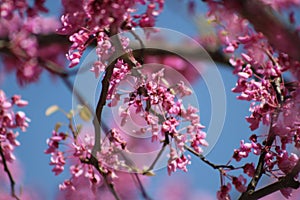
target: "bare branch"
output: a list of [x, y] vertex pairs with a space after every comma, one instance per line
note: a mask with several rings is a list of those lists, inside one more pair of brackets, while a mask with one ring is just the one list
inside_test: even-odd
[[195, 151], [190, 147], [186, 145], [183, 147], [191, 153], [198, 157], [205, 163], [214, 169], [216, 169], [221, 170], [225, 168], [235, 170], [233, 169], [237, 169], [234, 166], [230, 165], [217, 165], [207, 160], [206, 157], [199, 153]]
[[[276, 122], [278, 118], [279, 113], [281, 108], [281, 105], [279, 105], [277, 109], [276, 109], [271, 117], [270, 128], [266, 142], [264, 148], [263, 148], [259, 158], [257, 166], [253, 177], [248, 185], [247, 189], [246, 191], [242, 193], [241, 197], [239, 199], [241, 200], [250, 198], [249, 197], [249, 195], [253, 194], [258, 183], [264, 172], [265, 157], [272, 145], [274, 141], [276, 136], [274, 130], [274, 125]], [[277, 92], [276, 89], [275, 92]]]
[[1, 145], [1, 141], [0, 143], [0, 153], [2, 164], [3, 164], [4, 170], [6, 173], [8, 177], [10, 182], [11, 192], [11, 196], [17, 200], [20, 200], [16, 194], [15, 191], [15, 182], [11, 173], [8, 167], [6, 159]]
[[136, 178], [137, 182], [142, 194], [142, 197], [146, 200], [151, 200], [151, 199], [147, 193], [146, 190], [143, 185], [142, 181], [140, 179], [138, 174], [137, 173], [133, 173], [135, 174], [132, 174], [133, 178]]
[[115, 189], [114, 185], [108, 181], [107, 173], [103, 172], [100, 167], [97, 158], [95, 158], [92, 154], [91, 157], [85, 160], [82, 160], [81, 162], [92, 165], [100, 174], [104, 177], [105, 183], [116, 200], [120, 200], [120, 198], [118, 194]]
[[261, 198], [277, 191], [285, 188], [289, 188], [298, 189], [300, 186], [300, 182], [295, 180], [295, 177], [299, 174], [300, 170], [300, 161], [299, 159], [297, 163], [294, 167], [290, 173], [289, 173], [285, 176], [281, 178], [276, 182], [264, 187], [263, 188], [256, 191], [247, 197], [247, 200], [253, 200]]

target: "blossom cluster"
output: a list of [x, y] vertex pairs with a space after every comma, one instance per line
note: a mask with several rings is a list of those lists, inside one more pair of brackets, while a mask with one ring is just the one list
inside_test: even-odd
[[24, 85], [28, 83], [36, 82], [39, 78], [43, 68], [49, 63], [53, 63], [59, 66], [63, 66], [63, 55], [66, 50], [66, 46], [58, 42], [51, 43], [46, 41], [42, 44], [39, 40], [42, 38], [37, 35], [44, 35], [53, 34], [59, 26], [59, 21], [50, 17], [43, 17], [39, 16], [39, 12], [47, 12], [47, 10], [44, 6], [44, 0], [36, 0], [31, 7], [26, 0], [18, 1], [9, 1], [3, 0], [0, 5], [0, 13], [1, 17], [0, 24], [0, 36], [3, 40], [0, 48], [4, 53], [3, 60], [6, 72], [16, 71], [17, 79], [20, 85]]
[[[20, 143], [17, 139], [19, 133], [17, 130], [19, 129], [24, 132], [28, 126], [29, 119], [23, 111], [14, 112], [13, 109], [14, 106], [21, 107], [27, 106], [28, 102], [20, 98], [22, 97], [18, 95], [13, 95], [10, 99], [6, 97], [4, 91], [0, 90], [0, 146], [3, 153], [4, 157], [7, 162], [12, 162], [16, 159], [13, 152], [14, 152], [15, 147], [20, 145]], [[3, 164], [3, 161], [0, 157], [1, 164]]]
[[80, 135], [77, 139], [65, 133], [54, 130], [51, 137], [47, 141], [48, 147], [45, 151], [45, 154], [50, 154], [51, 156], [49, 165], [54, 167], [52, 170], [56, 176], [60, 174], [64, 171], [68, 161], [70, 166], [69, 169], [71, 177], [59, 185], [60, 190], [63, 190], [67, 196], [74, 192], [76, 190], [86, 187], [86, 183], [90, 191], [95, 193], [97, 188], [101, 187], [103, 183], [113, 184], [113, 182], [117, 177], [113, 169], [122, 165], [121, 161], [118, 159], [118, 155], [113, 152], [117, 149], [122, 149], [123, 151], [126, 147], [126, 143], [120, 135], [118, 129], [112, 129], [107, 133], [107, 137], [102, 141], [108, 143], [107, 145], [103, 145], [102, 151], [98, 153], [95, 157], [91, 154], [94, 143], [94, 137], [86, 134], [82, 139]]
[[[124, 71], [124, 76], [115, 76], [114, 74], [120, 74], [118, 69], [111, 76], [117, 78], [110, 81], [110, 85], [114, 86], [116, 79], [119, 84], [119, 88], [116, 88], [111, 96], [110, 106], [119, 106], [119, 112], [121, 119], [121, 126], [125, 125], [129, 119], [135, 115], [140, 116], [140, 120], [146, 125], [138, 129], [133, 126], [133, 132], [140, 135], [151, 133], [152, 137], [152, 142], [161, 141], [169, 149], [168, 172], [170, 174], [178, 169], [187, 171], [186, 166], [191, 163], [190, 156], [185, 156], [185, 145], [190, 147], [199, 154], [203, 153], [202, 147], [208, 146], [206, 139], [206, 133], [202, 130], [205, 128], [200, 122], [200, 117], [198, 113], [198, 109], [190, 105], [184, 106], [184, 98], [192, 94], [192, 90], [182, 81], [170, 87], [167, 85], [167, 78], [164, 74], [164, 69], [160, 69], [155, 72], [149, 72], [149, 68], [133, 68], [137, 70], [139, 75], [135, 76], [128, 71]], [[126, 82], [132, 79], [131, 86], [126, 87]]]
[[[139, 26], [142, 27], [153, 27], [155, 24], [156, 18], [162, 10], [164, 5], [164, 0], [127, 0], [125, 1], [121, 0], [115, 1], [109, 0], [100, 2], [91, 0], [85, 1], [82, 0], [75, 3], [70, 0], [63, 0], [64, 12], [61, 18], [62, 24], [63, 26], [57, 31], [62, 34], [69, 35], [69, 40], [73, 43], [69, 50], [67, 57], [71, 62], [70, 67], [76, 66], [80, 61], [82, 55], [85, 50], [91, 43], [96, 42], [96, 49], [98, 58], [91, 70], [96, 73], [95, 74], [98, 78], [99, 72], [103, 71], [107, 65], [108, 57], [115, 51], [115, 47], [110, 40], [109, 37], [119, 33], [120, 31], [131, 30], [135, 27]], [[146, 9], [144, 13], [138, 12], [138, 6], [146, 6]], [[126, 47], [126, 43], [122, 43], [124, 50]]]
[[[262, 125], [270, 126], [269, 133], [274, 135], [274, 139], [271, 139], [272, 144], [266, 145], [266, 141], [273, 137], [266, 137], [268, 134], [259, 135], [254, 134], [250, 138], [250, 143], [246, 143], [242, 140], [239, 149], [234, 149], [233, 159], [239, 162], [243, 159], [248, 157], [250, 152], [258, 156], [265, 152], [264, 168], [269, 175], [276, 179], [290, 172], [292, 168], [296, 165], [298, 158], [297, 154], [289, 153], [288, 144], [293, 144], [294, 147], [299, 148], [298, 144], [299, 142], [298, 137], [299, 112], [297, 108], [299, 107], [298, 92], [295, 88], [299, 85], [298, 81], [291, 83], [287, 83], [284, 79], [285, 72], [290, 71], [294, 77], [299, 78], [299, 62], [294, 60], [286, 53], [276, 48], [282, 44], [274, 46], [264, 34], [255, 30], [255, 27], [251, 26], [250, 21], [237, 12], [236, 7], [233, 2], [225, 1], [207, 1], [209, 8], [208, 17], [210, 21], [214, 22], [223, 48], [223, 52], [231, 56], [229, 62], [234, 68], [233, 72], [238, 77], [236, 85], [231, 91], [241, 94], [236, 98], [252, 102], [249, 110], [251, 114], [246, 119], [250, 126], [251, 132], [257, 129]], [[281, 12], [293, 6], [300, 6], [300, 1], [267, 1], [261, 0], [262, 5], [270, 6], [276, 11]], [[220, 190], [218, 193], [218, 199], [228, 199], [231, 186], [223, 182]], [[286, 197], [290, 196], [291, 190], [284, 189], [280, 191]], [[290, 22], [293, 26], [295, 22], [292, 10], [290, 13]], [[236, 180], [230, 178], [238, 191], [243, 192], [245, 190], [237, 189]]]

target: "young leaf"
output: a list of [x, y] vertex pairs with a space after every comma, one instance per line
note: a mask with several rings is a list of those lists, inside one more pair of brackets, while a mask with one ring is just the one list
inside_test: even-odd
[[79, 134], [82, 128], [82, 124], [81, 126], [80, 124], [76, 126], [77, 133]]
[[63, 124], [59, 122], [57, 123], [56, 124], [54, 129], [57, 133], [59, 129], [62, 125]]
[[48, 107], [45, 113], [46, 116], [49, 116], [59, 110], [59, 107], [57, 105], [53, 105], [49, 107]]
[[144, 170], [143, 175], [150, 176], [155, 176], [155, 174], [152, 170], [150, 171], [145, 171]]
[[82, 106], [79, 111], [79, 116], [80, 116], [82, 120], [86, 121], [90, 121], [92, 117], [91, 113], [87, 107], [86, 106]]

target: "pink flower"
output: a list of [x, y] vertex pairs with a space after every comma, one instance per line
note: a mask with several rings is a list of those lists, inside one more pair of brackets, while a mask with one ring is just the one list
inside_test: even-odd
[[27, 101], [21, 99], [21, 96], [18, 95], [14, 95], [11, 99], [7, 99], [6, 95], [5, 95], [4, 91], [0, 90], [0, 144], [7, 162], [12, 162], [16, 159], [13, 153], [15, 147], [20, 145], [20, 143], [17, 139], [18, 135], [19, 137], [19, 132], [13, 130], [19, 128], [24, 132], [28, 126], [29, 118], [26, 117], [26, 114], [22, 111], [17, 111], [16, 114], [13, 110], [13, 106], [15, 105], [19, 107], [22, 107], [27, 105]]
[[179, 123], [175, 118], [171, 117], [171, 118], [163, 122], [162, 129], [162, 133], [175, 134], [177, 132], [176, 129], [176, 128], [179, 124]]
[[231, 184], [229, 183], [226, 184], [228, 185], [223, 185], [219, 188], [221, 189], [217, 192], [217, 199], [220, 200], [230, 200], [231, 198], [229, 193], [231, 189]]
[[15, 120], [16, 126], [20, 127], [23, 130], [21, 131], [26, 131], [26, 129], [29, 125], [28, 122], [30, 122], [30, 119], [26, 117], [26, 114], [24, 112], [20, 111], [18, 111], [15, 116]]
[[191, 144], [191, 145], [196, 152], [201, 153], [203, 152], [202, 147], [201, 149], [200, 145], [203, 146], [208, 146], [208, 142], [205, 140], [206, 136], [206, 133], [202, 131], [197, 131], [197, 132], [194, 136], [193, 134], [193, 138]]
[[23, 107], [28, 105], [28, 101], [22, 100], [20, 95], [14, 95], [12, 98], [12, 103], [17, 105], [19, 107]]
[[64, 166], [66, 163], [63, 153], [64, 152], [59, 151], [55, 151], [57, 152], [51, 153], [51, 160], [50, 165], [54, 165], [53, 169], [51, 170], [56, 174], [54, 175], [58, 175], [64, 170]]
[[82, 55], [80, 52], [70, 52], [66, 55], [67, 57], [71, 62], [69, 66], [70, 68], [76, 66], [80, 61], [80, 59]]
[[15, 139], [19, 136], [19, 133], [18, 132], [14, 133], [12, 131], [8, 131], [6, 135], [6, 139], [10, 142], [9, 143], [15, 146], [19, 146], [20, 144], [20, 142]]
[[274, 153], [270, 152], [268, 152], [265, 157], [264, 159], [266, 164], [270, 170], [273, 169], [273, 168], [275, 164], [274, 157]]
[[233, 158], [237, 161], [239, 161], [243, 158], [249, 157], [248, 156], [252, 149], [252, 144], [250, 143], [244, 143], [244, 140], [241, 140], [240, 144], [240, 148], [239, 149], [235, 149], [234, 152]]
[[121, 136], [118, 130], [114, 128], [111, 131], [110, 129], [109, 135], [109, 139], [111, 143], [112, 144], [116, 147], [118, 147], [124, 150], [127, 144], [127, 143]]
[[167, 170], [168, 168], [168, 173], [170, 176], [172, 172], [176, 172], [177, 168], [183, 170], [185, 172], [187, 172], [187, 165], [191, 163], [189, 155], [187, 158], [183, 153], [181, 156], [182, 157], [178, 157], [177, 153], [175, 149], [171, 148], [170, 153], [170, 157], [168, 161], [168, 165]]
[[181, 98], [185, 96], [188, 96], [192, 94], [192, 90], [185, 85], [183, 81], [180, 81], [177, 85], [176, 90], [177, 88], [177, 93], [179, 94]]
[[243, 169], [244, 173], [248, 175], [249, 177], [253, 177], [255, 172], [255, 168], [254, 163], [248, 163], [244, 165]]
[[277, 156], [278, 164], [279, 169], [282, 171], [286, 174], [290, 172], [296, 164], [299, 159], [297, 155], [293, 153], [289, 156], [287, 151], [284, 150], [284, 151]]
[[47, 138], [48, 149], [44, 152], [47, 154], [53, 153], [58, 150], [59, 146], [59, 144], [61, 141], [66, 139], [67, 137], [67, 135], [66, 134], [61, 132], [60, 134], [59, 132], [59, 134], [55, 131], [52, 132], [52, 137], [48, 139]]
[[247, 180], [241, 175], [238, 177], [233, 177], [232, 179], [232, 183], [235, 187], [237, 191], [241, 192], [241, 193], [246, 191], [246, 186]]
[[117, 85], [123, 80], [130, 71], [128, 64], [123, 61], [122, 59], [118, 59], [117, 63], [116, 63], [114, 68], [113, 71], [110, 81], [109, 92], [108, 90], [107, 100], [112, 99], [115, 94]]
[[90, 71], [95, 73], [95, 78], [98, 78], [101, 72], [104, 72], [106, 67], [101, 61], [96, 61], [93, 65], [93, 66], [90, 70]]

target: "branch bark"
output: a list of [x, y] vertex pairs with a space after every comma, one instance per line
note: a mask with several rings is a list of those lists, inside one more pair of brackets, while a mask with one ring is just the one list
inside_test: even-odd
[[6, 173], [8, 177], [10, 182], [11, 192], [11, 196], [17, 200], [20, 200], [18, 196], [16, 195], [15, 190], [15, 181], [11, 173], [7, 164], [7, 162], [1, 145], [1, 141], [0, 144], [0, 153], [1, 159], [4, 169], [4, 170]]
[[299, 159], [297, 163], [294, 167], [290, 173], [289, 173], [285, 176], [279, 179], [278, 181], [260, 189], [247, 196], [246, 200], [255, 200], [261, 198], [277, 191], [285, 188], [289, 188], [298, 189], [300, 186], [300, 182], [295, 180], [295, 177], [299, 174], [300, 170], [300, 161]]
[[216, 169], [221, 170], [226, 168], [227, 169], [232, 169], [230, 170], [237, 169], [232, 165], [218, 165], [213, 163], [208, 160], [207, 159], [206, 157], [199, 153], [195, 151], [190, 147], [186, 145], [185, 144], [184, 148], [191, 153], [196, 156], [206, 164], [213, 168], [214, 169]]

